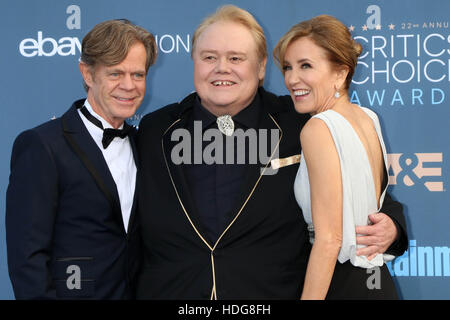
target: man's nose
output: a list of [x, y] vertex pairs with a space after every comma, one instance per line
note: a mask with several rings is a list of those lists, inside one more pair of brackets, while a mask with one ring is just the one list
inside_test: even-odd
[[131, 90], [135, 88], [135, 84], [131, 74], [124, 74], [121, 79], [120, 83], [120, 87], [125, 90]]
[[228, 73], [230, 72], [230, 68], [228, 59], [225, 57], [218, 59], [217, 62], [216, 67], [216, 71], [220, 73]]

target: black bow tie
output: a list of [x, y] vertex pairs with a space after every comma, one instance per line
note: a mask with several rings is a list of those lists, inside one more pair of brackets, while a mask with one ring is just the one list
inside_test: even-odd
[[106, 149], [115, 137], [125, 138], [129, 133], [131, 128], [132, 127], [125, 123], [123, 129], [116, 129], [108, 128], [104, 129], [102, 141], [103, 147]]
[[104, 149], [106, 149], [113, 140], [115, 137], [124, 138], [129, 134], [132, 127], [125, 122], [124, 123], [123, 129], [116, 129], [108, 128], [104, 129], [102, 124], [101, 121], [96, 118], [91, 114], [89, 112], [84, 105], [80, 110], [87, 119], [91, 122], [98, 127], [103, 130], [103, 134], [102, 143]]

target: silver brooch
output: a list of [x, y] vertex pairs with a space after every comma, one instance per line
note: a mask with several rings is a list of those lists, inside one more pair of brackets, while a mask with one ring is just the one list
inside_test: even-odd
[[230, 115], [225, 115], [217, 118], [217, 122], [218, 128], [224, 135], [229, 136], [233, 135], [234, 131], [234, 123]]

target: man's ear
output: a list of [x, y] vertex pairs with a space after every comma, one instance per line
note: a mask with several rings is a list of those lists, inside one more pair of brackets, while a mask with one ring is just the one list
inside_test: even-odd
[[84, 81], [88, 87], [92, 87], [93, 82], [93, 72], [92, 67], [91, 67], [86, 64], [82, 62], [79, 63], [79, 68], [82, 75]]
[[260, 64], [258, 72], [258, 77], [261, 82], [265, 77], [266, 67], [267, 61], [267, 57], [265, 57], [260, 63]]

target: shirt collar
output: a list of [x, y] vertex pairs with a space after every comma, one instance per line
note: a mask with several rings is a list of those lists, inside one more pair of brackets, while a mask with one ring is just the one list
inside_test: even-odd
[[[245, 129], [254, 128], [258, 127], [261, 105], [261, 100], [258, 92], [255, 97], [251, 103], [237, 114], [232, 117], [233, 121], [237, 123], [241, 126], [245, 127]], [[203, 130], [209, 127], [217, 121], [217, 117], [210, 112], [204, 107], [202, 105], [200, 99], [197, 94], [194, 101], [193, 112], [193, 121], [202, 121], [202, 128]]]
[[193, 120], [196, 121], [201, 121], [202, 125], [202, 129], [204, 130], [209, 127], [214, 123], [216, 122], [217, 117], [214, 115], [201, 105], [200, 97], [196, 96], [194, 101], [193, 112]]
[[255, 128], [258, 126], [260, 114], [261, 106], [261, 101], [258, 92], [257, 92], [252, 102], [245, 108], [233, 117], [232, 116], [233, 121], [234, 121], [244, 126], [248, 129], [251, 128]]
[[[84, 103], [84, 105], [91, 115], [92, 115], [96, 118], [101, 121], [102, 124], [104, 129], [109, 128], [113, 128], [113, 126], [99, 115], [94, 111], [87, 98]], [[123, 123], [118, 129], [122, 129], [124, 125]]]

